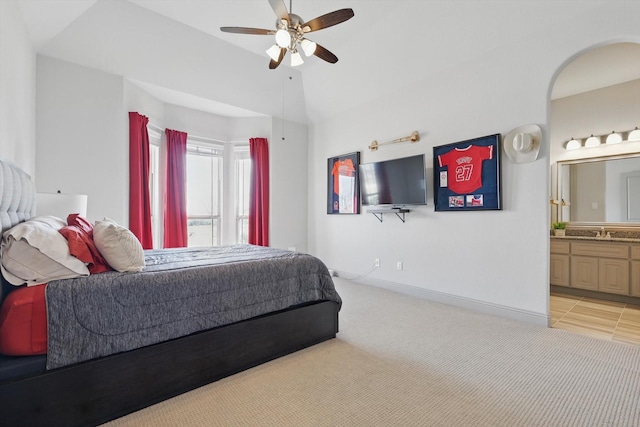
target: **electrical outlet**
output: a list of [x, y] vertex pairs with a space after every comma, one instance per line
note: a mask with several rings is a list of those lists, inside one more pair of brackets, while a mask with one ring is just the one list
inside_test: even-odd
[[376, 258], [374, 262], [374, 266], [375, 268], [379, 268], [380, 266], [380, 259], [378, 258]]
[[397, 266], [397, 270], [402, 271], [403, 269], [403, 262], [401, 261], [397, 261], [396, 268]]

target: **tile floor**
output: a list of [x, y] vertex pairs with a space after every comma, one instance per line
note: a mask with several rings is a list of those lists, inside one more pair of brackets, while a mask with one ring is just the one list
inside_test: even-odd
[[640, 345], [640, 305], [635, 305], [576, 296], [553, 292], [550, 297], [550, 306], [552, 322], [552, 327], [592, 336], [598, 338]]

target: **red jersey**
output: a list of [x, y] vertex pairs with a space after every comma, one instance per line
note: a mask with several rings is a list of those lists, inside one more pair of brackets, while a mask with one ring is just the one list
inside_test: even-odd
[[438, 159], [440, 167], [448, 166], [448, 188], [455, 193], [460, 194], [465, 194], [473, 192], [482, 186], [482, 162], [493, 158], [493, 146], [480, 146], [470, 145], [469, 147], [462, 149], [455, 148], [448, 152], [438, 156]]
[[347, 158], [346, 160], [342, 161], [336, 161], [331, 172], [333, 177], [333, 190], [335, 194], [340, 194], [339, 187], [339, 176], [344, 176], [355, 177], [355, 167], [351, 159]]

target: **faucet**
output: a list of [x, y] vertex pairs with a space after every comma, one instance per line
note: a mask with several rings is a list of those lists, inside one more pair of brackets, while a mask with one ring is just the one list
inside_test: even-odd
[[596, 238], [609, 239], [611, 238], [611, 232], [606, 232], [605, 227], [601, 227], [600, 229], [601, 230], [597, 232], [596, 237]]

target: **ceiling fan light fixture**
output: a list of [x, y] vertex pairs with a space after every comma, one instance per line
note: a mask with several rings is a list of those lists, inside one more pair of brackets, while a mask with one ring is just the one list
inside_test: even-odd
[[300, 44], [306, 56], [311, 56], [314, 54], [317, 47], [316, 43], [312, 41], [307, 39], [303, 39]]
[[291, 54], [291, 66], [293, 67], [298, 66], [304, 63], [302, 57], [299, 52], [296, 51], [298, 50], [293, 50]]
[[288, 51], [292, 56], [291, 66], [297, 66], [304, 63], [301, 56], [298, 52], [298, 47], [308, 56], [314, 55], [320, 59], [332, 64], [336, 63], [338, 59], [334, 54], [322, 46], [304, 38], [307, 33], [324, 29], [344, 22], [354, 17], [353, 9], [346, 8], [333, 11], [317, 17], [308, 21], [303, 20], [300, 16], [292, 13], [292, 5], [290, 0], [288, 11], [284, 0], [268, 0], [269, 5], [277, 17], [275, 24], [275, 31], [261, 28], [230, 26], [220, 27], [220, 30], [226, 33], [275, 36], [275, 45], [266, 51], [270, 58], [269, 69], [277, 69]]
[[276, 32], [275, 36], [276, 44], [282, 48], [287, 48], [290, 46], [291, 42], [291, 36], [289, 32], [285, 29], [280, 29]]
[[275, 44], [265, 51], [273, 61], [278, 61], [280, 56], [281, 48], [276, 44]]

